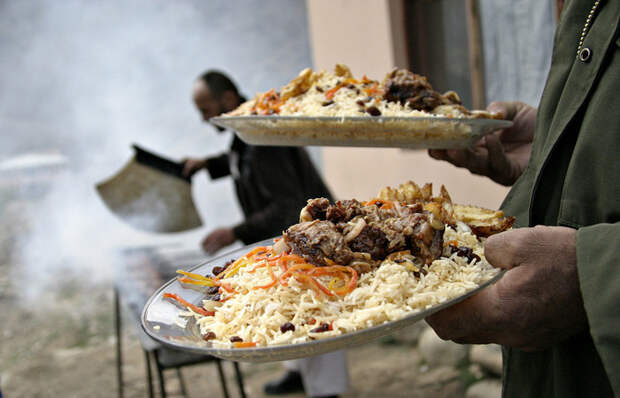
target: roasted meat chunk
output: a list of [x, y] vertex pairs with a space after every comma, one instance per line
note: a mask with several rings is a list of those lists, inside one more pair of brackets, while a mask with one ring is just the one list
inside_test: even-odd
[[385, 89], [383, 96], [385, 100], [392, 102], [398, 102], [403, 105], [407, 104], [410, 109], [421, 110], [430, 112], [437, 107], [441, 105], [447, 105], [460, 104], [461, 102], [456, 93], [450, 92], [443, 95], [434, 90], [425, 77], [403, 69], [396, 68], [387, 74], [383, 82]]
[[300, 216], [300, 222], [316, 220], [325, 220], [326, 218], [327, 209], [330, 207], [330, 203], [328, 199], [324, 198], [319, 198], [315, 199], [308, 200], [307, 204], [302, 210]]
[[328, 221], [314, 220], [293, 225], [284, 232], [283, 237], [285, 241], [291, 249], [292, 252], [303, 257], [308, 261], [316, 265], [329, 265], [328, 259], [339, 264], [349, 264], [354, 257], [352, 252], [345, 243], [343, 235], [339, 232], [334, 224]]
[[388, 245], [388, 241], [384, 232], [379, 228], [369, 225], [365, 225], [365, 226], [356, 237], [349, 242], [349, 247], [355, 252], [369, 253], [373, 260], [383, 260], [387, 254]]
[[326, 215], [326, 219], [334, 223], [347, 222], [359, 215], [364, 214], [363, 205], [358, 200], [352, 199], [354, 200], [348, 200], [338, 201], [333, 205], [328, 208]]
[[300, 223], [289, 228], [283, 235], [285, 244], [296, 254], [317, 265], [330, 265], [334, 263], [344, 265], [364, 263], [363, 270], [377, 265], [391, 253], [407, 250], [414, 254], [426, 265], [442, 255], [444, 222], [426, 209], [422, 203], [402, 204], [396, 201], [377, 200], [365, 203], [354, 200], [339, 201], [334, 204], [323, 198], [308, 200], [307, 206], [301, 212]]

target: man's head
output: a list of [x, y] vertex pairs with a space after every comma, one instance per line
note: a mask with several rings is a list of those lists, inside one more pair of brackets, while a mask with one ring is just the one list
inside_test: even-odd
[[[209, 70], [199, 76], [194, 85], [193, 92], [193, 100], [204, 121], [208, 122], [210, 118], [235, 109], [240, 103], [240, 96], [236, 87], [229, 77], [222, 73], [214, 70]], [[218, 130], [223, 131], [223, 129], [218, 128]]]

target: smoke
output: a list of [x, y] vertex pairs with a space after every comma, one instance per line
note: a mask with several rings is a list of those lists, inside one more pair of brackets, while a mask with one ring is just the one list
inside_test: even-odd
[[[26, 186], [10, 195], [11, 200], [27, 205], [7, 206], [3, 210], [18, 208], [25, 226], [16, 238], [12, 279], [22, 281], [27, 276], [28, 297], [35, 298], [42, 289], [52, 288], [71, 274], [85, 283], [111, 282], [114, 278], [120, 248], [131, 246], [174, 242], [196, 250], [201, 239], [210, 229], [237, 223], [242, 219], [229, 178], [210, 182], [204, 173], [194, 176], [193, 194], [206, 227], [184, 233], [154, 234], [135, 230], [112, 215], [97, 196], [94, 185], [118, 171], [132, 155], [131, 144], [135, 142], [177, 160], [187, 156], [205, 156], [226, 150], [231, 134], [220, 135], [202, 123], [190, 100], [193, 78], [209, 67], [228, 72], [246, 95], [281, 85], [310, 64], [304, 2], [281, 0], [259, 1], [196, 0], [180, 1], [150, 0], [97, 2], [69, 0], [61, 2], [0, 2], [0, 133], [0, 161], [28, 153], [56, 151], [68, 159], [67, 166], [43, 178], [45, 186], [35, 197]], [[0, 181], [20, 179], [25, 176], [0, 172]]]

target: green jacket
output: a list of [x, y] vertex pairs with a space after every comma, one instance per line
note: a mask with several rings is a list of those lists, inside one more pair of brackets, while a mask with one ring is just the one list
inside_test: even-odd
[[514, 349], [504, 349], [504, 397], [599, 397], [620, 396], [620, 41], [619, 36], [620, 0], [602, 0], [583, 45], [591, 50], [591, 58], [584, 62], [576, 58], [577, 47], [583, 27], [594, 1], [567, 0], [557, 28], [551, 68], [539, 108], [533, 149], [528, 167], [509, 193], [503, 205], [505, 212], [517, 217], [517, 226], [522, 227], [540, 224], [569, 226], [577, 229], [577, 263], [581, 290], [588, 319], [588, 330], [545, 351], [529, 353]]

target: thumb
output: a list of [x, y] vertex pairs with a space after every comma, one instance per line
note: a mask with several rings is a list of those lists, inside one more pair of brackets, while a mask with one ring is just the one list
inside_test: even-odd
[[487, 110], [492, 113], [496, 113], [500, 115], [504, 120], [514, 120], [518, 113], [523, 109], [527, 107], [525, 103], [517, 101], [509, 101], [505, 102], [497, 101], [492, 103], [488, 105]]
[[486, 260], [493, 266], [504, 269], [510, 269], [520, 265], [519, 257], [516, 248], [515, 242], [520, 240], [521, 231], [517, 229], [507, 231], [490, 236], [486, 241], [484, 245], [484, 252]]
[[496, 101], [491, 103], [487, 107], [487, 111], [499, 115], [503, 119], [507, 120], [511, 120], [511, 102]]

